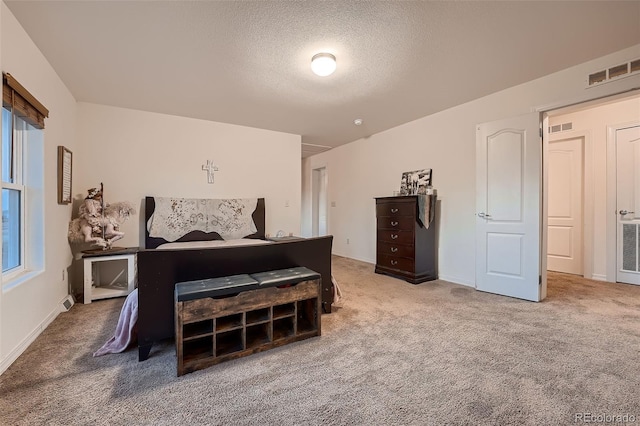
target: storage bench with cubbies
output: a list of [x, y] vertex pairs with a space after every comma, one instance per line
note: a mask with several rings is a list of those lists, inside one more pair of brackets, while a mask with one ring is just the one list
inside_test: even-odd
[[321, 301], [320, 274], [303, 267], [246, 275], [242, 275], [177, 283], [175, 289], [175, 335], [178, 376], [219, 363], [315, 336], [321, 335]]

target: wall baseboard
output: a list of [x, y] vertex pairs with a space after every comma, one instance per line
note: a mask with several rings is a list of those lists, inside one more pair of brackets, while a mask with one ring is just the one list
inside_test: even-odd
[[456, 284], [458, 284], [470, 287], [475, 288], [475, 282], [469, 281], [458, 277], [446, 275], [439, 275], [438, 279], [441, 280]]
[[606, 282], [607, 280], [607, 279], [606, 275], [598, 274], [592, 274], [591, 279], [594, 280], [598, 281], [602, 281]]
[[0, 375], [4, 373], [10, 366], [35, 340], [57, 317], [61, 312], [58, 306], [63, 302], [61, 301], [45, 318], [35, 329], [24, 338], [22, 342], [4, 357], [0, 361]]
[[335, 252], [332, 254], [337, 256], [355, 260], [362, 262], [367, 263], [374, 265], [375, 265], [375, 260], [360, 258]]

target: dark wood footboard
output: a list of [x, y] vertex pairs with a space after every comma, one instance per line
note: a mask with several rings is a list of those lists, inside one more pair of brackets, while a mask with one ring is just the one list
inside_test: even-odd
[[333, 285], [331, 281], [331, 260], [332, 236], [278, 242], [260, 245], [202, 249], [140, 250], [137, 255], [139, 308], [138, 317], [138, 344], [140, 361], [147, 359], [153, 342], [174, 337], [174, 284], [179, 282], [241, 274], [248, 274], [299, 266], [303, 266], [320, 273], [322, 280], [322, 302], [324, 312], [331, 312], [331, 304], [333, 300]]

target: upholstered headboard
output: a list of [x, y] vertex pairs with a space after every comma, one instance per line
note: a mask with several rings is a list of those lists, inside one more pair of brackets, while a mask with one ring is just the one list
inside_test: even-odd
[[[156, 208], [155, 197], [145, 197], [145, 219], [144, 223], [145, 235], [145, 249], [156, 249], [159, 245], [169, 242], [163, 238], [150, 237], [147, 225]], [[264, 198], [258, 198], [256, 207], [252, 215], [253, 220], [257, 231], [250, 235], [243, 238], [265, 239], [265, 202]], [[218, 233], [214, 232], [192, 231], [176, 240], [176, 242], [197, 241], [221, 240], [222, 238]]]

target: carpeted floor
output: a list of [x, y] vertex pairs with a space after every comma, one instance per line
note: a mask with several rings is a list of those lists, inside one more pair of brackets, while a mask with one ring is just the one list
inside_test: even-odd
[[471, 288], [438, 281], [414, 285], [374, 273], [372, 264], [334, 257], [334, 274], [344, 292], [342, 307], [322, 317], [322, 336], [218, 365], [177, 378], [172, 342], [153, 347], [151, 359], [138, 364], [136, 349], [92, 359], [91, 354], [113, 334], [123, 298], [76, 306], [56, 319], [0, 378], [0, 424], [5, 425], [311, 425], [328, 424], [351, 425], [508, 425], [573, 424], [578, 412], [601, 416], [630, 416], [640, 423], [640, 287], [575, 279], [571, 275], [550, 274], [548, 298], [539, 304], [478, 292]]

